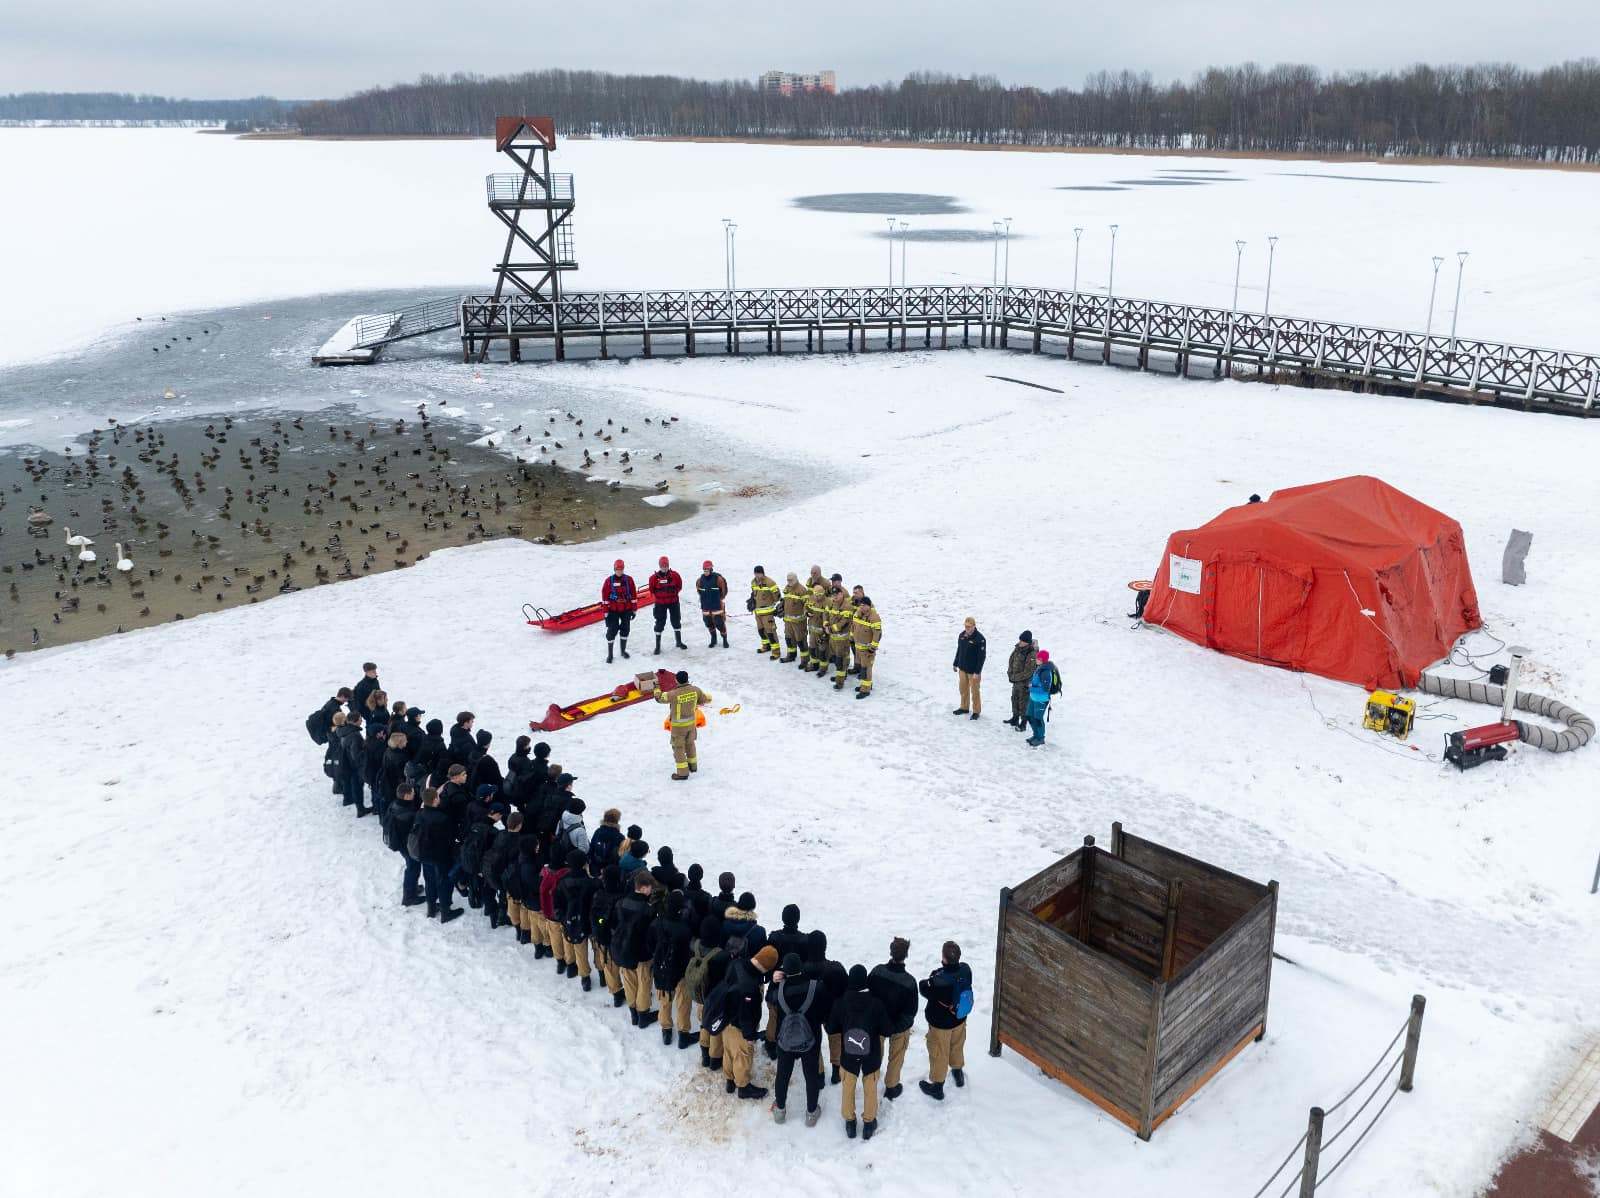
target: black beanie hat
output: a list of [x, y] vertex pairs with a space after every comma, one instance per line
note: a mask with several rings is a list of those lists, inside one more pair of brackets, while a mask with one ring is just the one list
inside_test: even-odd
[[861, 990], [866, 988], [868, 984], [868, 972], [862, 964], [855, 964], [849, 971], [848, 975], [850, 988], [854, 990]]
[[1033, 638], [1030, 630], [1023, 630], [1018, 639], [1023, 642], [1031, 642]]
[[753, 893], [747, 891], [743, 893], [738, 897], [736, 905], [741, 911], [754, 911], [756, 907], [756, 901]]
[[677, 916], [681, 914], [684, 903], [683, 894], [679, 891], [673, 891], [668, 894], [666, 901], [666, 910], [669, 916]]
[[441, 720], [437, 719], [433, 719], [427, 722], [426, 729], [427, 733], [431, 735], [442, 735], [444, 727]]
[[587, 859], [585, 854], [581, 849], [573, 848], [569, 853], [567, 859], [567, 867], [574, 872], [583, 871]]
[[822, 930], [818, 929], [808, 933], [808, 958], [815, 962], [821, 962], [826, 959], [827, 945], [827, 936]]
[[803, 969], [803, 963], [798, 954], [791, 952], [784, 955], [781, 960], [780, 967], [785, 974], [798, 973]]
[[690, 881], [698, 883], [704, 878], [704, 871], [703, 866], [698, 863], [693, 863], [688, 867], [687, 876]]
[[547, 759], [551, 751], [550, 745], [546, 742], [536, 742], [533, 748], [534, 756]]
[[781, 913], [784, 928], [792, 929], [797, 926], [800, 918], [800, 910], [797, 905], [790, 903], [783, 908]]
[[526, 753], [531, 743], [531, 738], [525, 735], [521, 735], [516, 738], [515, 744], [517, 752]]
[[717, 915], [707, 915], [702, 921], [699, 927], [698, 936], [702, 944], [713, 945], [717, 944], [721, 937], [722, 921]]
[[643, 835], [641, 827], [636, 824], [631, 824], [625, 829], [627, 837], [631, 840], [639, 840]]
[[672, 866], [673, 862], [673, 854], [670, 846], [662, 846], [656, 853], [658, 863], [663, 866]]
[[478, 745], [483, 746], [488, 745], [492, 740], [492, 735], [487, 729], [479, 729], [476, 733], [476, 741]]

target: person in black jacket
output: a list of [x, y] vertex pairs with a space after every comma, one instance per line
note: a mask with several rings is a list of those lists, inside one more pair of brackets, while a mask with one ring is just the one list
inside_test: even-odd
[[456, 850], [450, 818], [442, 806], [439, 792], [429, 789], [424, 796], [424, 805], [415, 817], [411, 835], [416, 843], [415, 855], [420, 860], [427, 898], [428, 916], [446, 923], [465, 913], [461, 908], [452, 908], [452, 891], [451, 872]]
[[447, 781], [439, 791], [441, 806], [448, 818], [454, 839], [458, 844], [465, 833], [468, 821], [468, 806], [473, 796], [467, 785], [467, 771], [465, 766], [452, 763], [447, 773]]
[[791, 952], [781, 958], [780, 968], [773, 976], [773, 986], [769, 988], [768, 1001], [782, 1015], [772, 1039], [787, 1039], [783, 1031], [786, 1024], [796, 1028], [803, 1022], [805, 1034], [795, 1034], [795, 1040], [805, 1042], [794, 1046], [778, 1045], [777, 1066], [772, 1111], [775, 1122], [784, 1123], [787, 1092], [792, 1073], [797, 1063], [801, 1069], [807, 1103], [805, 1122], [807, 1127], [815, 1126], [822, 1113], [818, 1102], [822, 1084], [820, 1054], [830, 1005], [828, 988], [824, 980], [806, 969], [799, 953]]
[[605, 865], [600, 874], [600, 886], [591, 898], [590, 929], [596, 968], [600, 970], [604, 982], [611, 994], [614, 1007], [623, 1006], [627, 998], [619, 969], [610, 947], [615, 920], [615, 909], [623, 894], [623, 883], [617, 865]]
[[387, 748], [387, 725], [369, 718], [366, 725], [366, 738], [364, 744], [363, 780], [368, 789], [374, 809], [377, 805], [382, 787], [382, 772], [383, 758]]
[[569, 948], [570, 960], [568, 975], [579, 977], [583, 992], [592, 989], [590, 955], [588, 946], [592, 901], [596, 884], [588, 872], [586, 855], [579, 848], [569, 851], [567, 862], [568, 872], [556, 886], [553, 899], [553, 910], [562, 927], [563, 936]]
[[966, 1034], [966, 1015], [962, 1013], [962, 1006], [971, 1006], [972, 975], [969, 967], [961, 961], [961, 948], [955, 941], [948, 941], [942, 947], [941, 966], [919, 984], [919, 991], [926, 1000], [925, 1016], [928, 1025], [926, 1044], [929, 1062], [929, 1078], [919, 1083], [919, 1088], [930, 1097], [942, 1101], [944, 1097], [944, 1080], [947, 1069], [958, 1087], [964, 1087], [964, 1046]]
[[516, 739], [514, 750], [507, 760], [504, 772], [503, 792], [507, 799], [520, 809], [523, 801], [523, 795], [529, 783], [533, 767], [530, 750], [531, 738], [523, 734]]
[[521, 930], [520, 917], [514, 921], [509, 914], [511, 899], [504, 881], [508, 870], [514, 863], [522, 838], [523, 816], [518, 812], [512, 811], [504, 816], [503, 826], [495, 833], [483, 860], [482, 871], [491, 929], [510, 924], [518, 929], [518, 943], [525, 943]]
[[421, 717], [425, 714], [425, 710], [419, 707], [408, 707], [405, 714], [405, 721], [394, 730], [405, 732], [407, 739], [407, 748], [411, 760], [416, 760], [426, 736], [426, 732]]
[[604, 812], [601, 824], [590, 836], [589, 860], [592, 869], [599, 871], [617, 864], [619, 855], [618, 850], [623, 840], [623, 835], [620, 826], [620, 810], [611, 807]]
[[622, 972], [625, 990], [630, 1007], [633, 1026], [640, 1028], [649, 1027], [656, 1022], [657, 1012], [651, 1009], [651, 961], [648, 936], [653, 917], [650, 907], [650, 897], [656, 882], [647, 872], [640, 870], [633, 875], [627, 894], [617, 902], [611, 939], [610, 952]]
[[869, 975], [869, 989], [883, 1004], [889, 1019], [887, 1061], [884, 1097], [893, 1100], [899, 1097], [903, 1089], [900, 1077], [911, 1030], [914, 1024], [918, 1008], [918, 989], [915, 981], [906, 971], [905, 962], [909, 949], [909, 941], [899, 936], [891, 940], [889, 961], [874, 968]]
[[427, 722], [425, 734], [420, 740], [414, 761], [423, 785], [438, 786], [443, 784], [448, 761], [442, 721], [434, 719]]
[[368, 708], [367, 701], [372, 692], [380, 689], [377, 664], [371, 662], [367, 662], [362, 665], [363, 676], [351, 690], [349, 705], [349, 709], [359, 713], [365, 718]]
[[761, 1024], [763, 977], [776, 968], [779, 960], [776, 950], [764, 945], [759, 951], [746, 959], [735, 954], [724, 980], [726, 991], [725, 1007], [726, 1022], [722, 1030], [723, 1069], [726, 1091], [747, 1099], [758, 1099], [766, 1096], [766, 1089], [753, 1084], [753, 1046]]
[[[524, 823], [524, 830], [517, 843], [516, 858], [506, 873], [508, 900], [508, 912], [518, 930], [518, 942], [525, 945], [533, 942], [534, 921], [539, 909], [539, 889], [542, 867], [539, 848], [536, 838], [527, 834]], [[546, 954], [546, 945], [535, 944], [535, 960], [542, 959]]]
[[[809, 946], [807, 934], [799, 930], [798, 925], [801, 915], [800, 909], [794, 904], [787, 904], [781, 912], [782, 926], [768, 935], [768, 941], [778, 952], [780, 961], [792, 953], [804, 961]], [[765, 1053], [770, 1060], [777, 1060], [778, 1050], [775, 1040], [779, 1019], [779, 1011], [776, 1003], [777, 987], [769, 987], [767, 995], [767, 1018], [764, 1036]]]
[[346, 714], [345, 722], [333, 730], [338, 745], [343, 805], [355, 805], [357, 818], [367, 815], [370, 809], [363, 806], [363, 794], [366, 758], [366, 748], [360, 714], [353, 712]]
[[656, 851], [657, 865], [648, 868], [650, 872], [667, 892], [680, 891], [684, 888], [685, 876], [676, 868], [672, 849], [665, 845]]
[[385, 809], [396, 793], [399, 785], [407, 780], [405, 771], [410, 759], [407, 749], [407, 737], [404, 732], [396, 731], [390, 734], [381, 760], [379, 780], [380, 786], [373, 794], [373, 803], [381, 818]]
[[425, 900], [416, 893], [421, 870], [421, 861], [411, 856], [407, 848], [407, 840], [421, 806], [411, 782], [402, 782], [397, 788], [395, 797], [380, 818], [385, 844], [402, 855], [404, 862], [402, 885], [402, 905], [407, 907], [420, 904]]
[[963, 630], [958, 637], [953, 667], [958, 676], [960, 698], [958, 708], [951, 714], [960, 715], [970, 714], [970, 720], [979, 719], [981, 711], [981, 675], [986, 657], [986, 640], [978, 629], [974, 617], [965, 618]]
[[335, 695], [325, 702], [307, 721], [307, 728], [318, 745], [326, 745], [332, 730], [332, 722], [334, 715], [343, 711], [345, 703], [350, 699], [351, 693], [350, 688], [340, 688]]
[[704, 874], [703, 866], [698, 863], [691, 863], [686, 873], [682, 888], [685, 901], [685, 917], [693, 928], [698, 929], [706, 915], [710, 913], [711, 896], [704, 888], [703, 882]]
[[[848, 987], [848, 973], [843, 964], [827, 957], [828, 943], [826, 933], [819, 929], [810, 932], [807, 937], [806, 963], [808, 968], [823, 980], [828, 987], [830, 1004], [843, 997]], [[840, 1066], [842, 1052], [840, 1034], [830, 1028], [828, 1032], [828, 1058], [831, 1069], [831, 1084], [839, 1084], [841, 1079]]]
[[722, 1065], [721, 1033], [713, 1035], [705, 1025], [705, 1000], [710, 993], [723, 980], [731, 960], [722, 946], [721, 929], [722, 921], [718, 916], [708, 915], [702, 917], [697, 927], [697, 934], [691, 945], [691, 958], [704, 962], [698, 991], [691, 994], [695, 1007], [696, 1020], [700, 1028], [698, 1035], [702, 1067], [720, 1072]]
[[469, 769], [469, 787], [475, 794], [481, 785], [492, 785], [498, 794], [502, 786], [504, 779], [500, 766], [489, 752], [493, 737], [487, 729], [477, 731], [475, 735], [476, 747]]
[[845, 993], [832, 1004], [827, 1025], [831, 1040], [837, 1036], [844, 1048], [838, 1062], [845, 1074], [840, 1104], [848, 1138], [856, 1135], [856, 1089], [858, 1078], [864, 1091], [862, 1139], [870, 1139], [877, 1128], [878, 1074], [882, 1064], [883, 1039], [892, 1023], [882, 1002], [871, 993], [866, 967], [856, 964], [848, 972]]
[[651, 924], [649, 932], [651, 979], [658, 1001], [663, 1044], [671, 1046], [675, 1024], [679, 1049], [692, 1047], [698, 1041], [690, 1029], [692, 998], [684, 977], [691, 954], [694, 933], [684, 916], [683, 894], [673, 891], [666, 895], [663, 914]]
[[469, 711], [458, 712], [456, 723], [450, 729], [447, 754], [448, 763], [468, 766], [476, 750], [476, 741], [472, 734], [475, 715]]

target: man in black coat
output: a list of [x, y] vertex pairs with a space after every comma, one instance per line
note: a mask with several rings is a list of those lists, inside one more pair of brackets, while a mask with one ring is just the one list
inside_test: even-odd
[[930, 1097], [942, 1101], [944, 1097], [943, 1084], [947, 1069], [958, 1087], [964, 1086], [964, 1049], [967, 1015], [972, 999], [972, 976], [969, 966], [962, 962], [960, 945], [951, 940], [942, 946], [941, 966], [919, 984], [919, 991], [926, 1000], [925, 1016], [928, 1026], [926, 1041], [929, 1063], [929, 1078], [919, 1083], [919, 1088]]
[[[483, 861], [482, 870], [491, 929], [514, 922], [509, 917], [508, 889], [503, 882], [509, 868], [513, 866], [522, 837], [523, 817], [519, 812], [511, 811], [504, 817], [503, 826], [495, 832]], [[519, 944], [527, 942], [521, 930], [520, 919], [516, 921]]]
[[345, 704], [350, 699], [351, 693], [350, 688], [341, 688], [311, 716], [307, 723], [308, 730], [319, 745], [325, 745], [331, 733], [333, 716], [343, 710]]
[[426, 723], [424, 736], [419, 743], [414, 761], [418, 769], [422, 785], [438, 787], [443, 784], [447, 767], [447, 748], [443, 733], [443, 722], [434, 718]]
[[334, 729], [334, 737], [338, 745], [343, 805], [356, 805], [358, 818], [367, 814], [371, 810], [363, 805], [363, 793], [366, 759], [366, 745], [363, 737], [361, 716], [353, 711], [346, 715], [344, 723]]
[[420, 905], [424, 900], [416, 893], [421, 870], [421, 862], [408, 853], [407, 840], [421, 806], [412, 783], [403, 781], [397, 789], [396, 795], [380, 818], [385, 844], [403, 857], [404, 865], [402, 884], [402, 906]]
[[952, 712], [956, 715], [970, 715], [971, 720], [979, 719], [981, 711], [981, 675], [986, 657], [986, 640], [978, 629], [974, 618], [969, 616], [965, 620], [963, 630], [958, 636], [953, 668], [957, 672], [960, 698], [958, 708]]
[[722, 1067], [721, 1033], [713, 1035], [705, 1025], [704, 1012], [706, 998], [723, 980], [732, 959], [722, 947], [721, 918], [713, 915], [704, 915], [696, 926], [697, 934], [691, 946], [692, 957], [702, 959], [704, 963], [703, 978], [699, 993], [692, 996], [697, 1008], [696, 1013], [701, 1025], [698, 1035], [702, 1067], [720, 1072]]
[[365, 715], [367, 711], [367, 699], [372, 692], [379, 689], [378, 668], [374, 662], [364, 662], [363, 667], [363, 676], [351, 690], [349, 710]]
[[799, 953], [791, 952], [782, 957], [768, 994], [769, 1005], [781, 1013], [777, 1031], [769, 1040], [790, 1040], [784, 1031], [786, 1024], [795, 1029], [792, 1043], [777, 1044], [777, 1068], [774, 1090], [773, 1114], [775, 1122], [783, 1123], [788, 1086], [796, 1063], [800, 1066], [806, 1093], [806, 1126], [815, 1126], [821, 1113], [818, 1101], [822, 1085], [820, 1056], [830, 1004], [828, 988], [824, 980], [805, 967]]
[[657, 1012], [651, 1009], [652, 994], [649, 931], [654, 918], [650, 905], [650, 896], [656, 884], [647, 871], [639, 870], [634, 875], [624, 896], [616, 905], [610, 952], [621, 972], [634, 1027], [647, 1028], [656, 1022]]
[[462, 909], [452, 907], [451, 873], [456, 851], [456, 844], [449, 816], [442, 806], [437, 792], [433, 792], [415, 818], [410, 839], [415, 842], [415, 855], [420, 861], [427, 896], [428, 916], [446, 923], [465, 913]]
[[473, 735], [474, 712], [463, 711], [458, 714], [456, 723], [450, 728], [447, 756], [448, 761], [452, 764], [460, 764], [465, 767], [469, 765], [477, 748], [477, 743]]
[[[781, 910], [782, 926], [768, 935], [768, 942], [778, 951], [780, 962], [791, 953], [804, 961], [809, 948], [808, 935], [797, 928], [802, 913], [796, 904], [788, 904]], [[765, 1053], [770, 1060], [777, 1060], [778, 1050], [775, 1040], [779, 1019], [779, 1011], [776, 1003], [777, 987], [769, 987], [766, 998], [768, 1011], [764, 1037]]]
[[611, 942], [615, 924], [616, 906], [623, 896], [623, 885], [620, 872], [615, 864], [602, 867], [599, 886], [591, 898], [590, 927], [596, 965], [601, 971], [603, 980], [611, 994], [614, 1007], [621, 1007], [626, 1001], [626, 994], [619, 968], [611, 951]]
[[669, 846], [662, 846], [656, 853], [657, 865], [648, 868], [650, 872], [667, 892], [683, 890], [686, 878], [676, 867], [673, 851]]
[[482, 785], [492, 785], [498, 793], [501, 789], [504, 779], [500, 766], [489, 751], [493, 735], [486, 729], [477, 731], [475, 738], [477, 746], [472, 763], [469, 767], [469, 789], [475, 794]]
[[[810, 932], [807, 937], [806, 963], [809, 969], [822, 978], [828, 987], [830, 1003], [838, 1001], [846, 993], [848, 986], [848, 973], [841, 962], [827, 958], [828, 943], [826, 933], [818, 929]], [[839, 1084], [841, 1079], [840, 1066], [842, 1053], [840, 1034], [829, 1028], [828, 1035], [828, 1058], [831, 1069], [831, 1084]]]
[[689, 961], [694, 933], [684, 916], [684, 902], [682, 893], [672, 891], [666, 895], [663, 915], [653, 921], [649, 931], [651, 978], [659, 1005], [663, 1044], [671, 1046], [676, 1025], [679, 1048], [689, 1048], [698, 1041], [691, 1031], [692, 999], [683, 977]]
[[566, 976], [579, 978], [582, 990], [588, 992], [592, 987], [589, 943], [592, 899], [597, 885], [587, 868], [587, 858], [582, 850], [572, 848], [567, 857], [567, 873], [555, 887], [553, 898], [553, 912], [562, 926], [562, 932], [572, 957]]
[[467, 785], [467, 771], [465, 765], [453, 764], [449, 767], [447, 783], [439, 790], [440, 805], [448, 819], [454, 839], [458, 843], [464, 835], [468, 824], [468, 806], [473, 796]]
[[779, 960], [776, 950], [767, 945], [747, 959], [736, 957], [730, 965], [724, 980], [726, 998], [724, 1007], [726, 1022], [722, 1030], [723, 1069], [726, 1091], [747, 1099], [758, 1099], [766, 1096], [767, 1089], [753, 1085], [753, 1046], [761, 1025], [763, 1002], [763, 977], [776, 968]]
[[903, 1089], [900, 1077], [911, 1030], [914, 1024], [919, 1004], [917, 983], [906, 970], [905, 962], [909, 949], [909, 940], [895, 936], [890, 944], [890, 960], [874, 968], [869, 975], [869, 989], [883, 1004], [889, 1019], [888, 1042], [884, 1097], [893, 1100], [899, 1097]]
[[864, 1091], [862, 1138], [870, 1140], [877, 1126], [878, 1074], [882, 1064], [883, 1039], [892, 1023], [881, 1001], [871, 993], [866, 967], [858, 964], [850, 968], [844, 994], [833, 1003], [827, 1025], [831, 1038], [838, 1037], [843, 1048], [839, 1063], [845, 1076], [840, 1102], [848, 1136], [854, 1139], [856, 1132], [856, 1109], [855, 1092], [858, 1078]]

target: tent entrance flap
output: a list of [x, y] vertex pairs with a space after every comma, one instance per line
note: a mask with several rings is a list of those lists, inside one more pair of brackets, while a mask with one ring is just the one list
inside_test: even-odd
[[1267, 663], [1292, 667], [1303, 658], [1306, 628], [1302, 613], [1312, 585], [1311, 571], [1288, 570], [1257, 561], [1223, 561], [1208, 570], [1203, 593], [1207, 616], [1207, 645], [1222, 652]]

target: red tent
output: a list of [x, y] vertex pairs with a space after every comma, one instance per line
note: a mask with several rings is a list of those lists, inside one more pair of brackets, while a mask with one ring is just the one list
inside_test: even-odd
[[1199, 644], [1236, 656], [1371, 687], [1413, 687], [1422, 669], [1446, 656], [1459, 635], [1482, 625], [1459, 523], [1373, 477], [1356, 476], [1274, 492], [1267, 501], [1231, 508], [1201, 527], [1170, 536], [1143, 618]]

